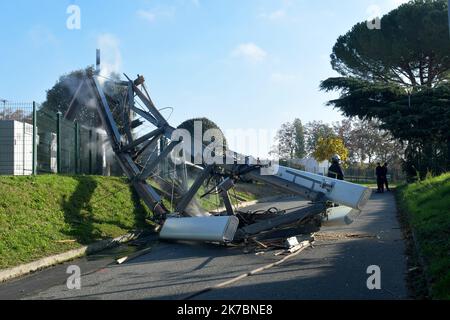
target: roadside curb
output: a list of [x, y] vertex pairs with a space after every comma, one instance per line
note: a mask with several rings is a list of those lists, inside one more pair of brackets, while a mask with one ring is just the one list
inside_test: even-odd
[[67, 252], [44, 258], [33, 262], [2, 270], [0, 270], [0, 283], [2, 283], [40, 270], [46, 268], [72, 260], [83, 256], [92, 254], [136, 239], [143, 233], [137, 232], [135, 233], [130, 233], [120, 237], [110, 240], [103, 240], [90, 245], [84, 246], [78, 249], [71, 250]]

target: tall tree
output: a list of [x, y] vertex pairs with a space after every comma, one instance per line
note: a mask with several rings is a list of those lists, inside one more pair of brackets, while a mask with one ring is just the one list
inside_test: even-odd
[[351, 162], [355, 162], [357, 157], [358, 157], [357, 151], [354, 146], [354, 142], [352, 138], [353, 128], [353, 123], [352, 119], [345, 119], [340, 122], [336, 122], [332, 124], [334, 132], [335, 132], [336, 136], [340, 138], [344, 143], [344, 145], [348, 148], [349, 154], [349, 161]]
[[[40, 112], [48, 113], [53, 115], [58, 112], [65, 114], [69, 107], [71, 102], [81, 83], [85, 78], [87, 73], [93, 73], [93, 67], [89, 67], [85, 69], [73, 71], [67, 74], [61, 76], [53, 87], [47, 91], [46, 101], [41, 105]], [[101, 125], [96, 109], [96, 99], [92, 91], [88, 90], [87, 86], [83, 86], [78, 94], [78, 99], [74, 102], [78, 104], [78, 110], [76, 114], [76, 119], [78, 122], [91, 127], [97, 127]], [[119, 126], [122, 122], [122, 116], [118, 107], [126, 92], [126, 88], [118, 86], [109, 81], [105, 81], [103, 88], [112, 111]], [[121, 77], [115, 73], [110, 76], [113, 81], [119, 81]]]
[[300, 119], [299, 120], [298, 118], [294, 120], [293, 124], [295, 131], [295, 157], [299, 159], [300, 159], [304, 158], [307, 154], [306, 149], [305, 134], [303, 125]]
[[296, 128], [292, 123], [288, 122], [283, 124], [278, 131], [276, 137], [277, 145], [273, 153], [275, 153], [282, 159], [293, 159], [295, 155], [296, 147]]
[[[415, 0], [403, 5], [384, 16], [381, 20], [381, 30], [369, 30], [365, 22], [358, 23], [346, 35], [339, 37], [331, 55], [331, 65], [342, 77], [330, 78], [322, 82], [321, 87], [325, 91], [337, 90], [342, 92], [340, 98], [328, 102], [350, 117], [358, 117], [365, 120], [378, 120], [382, 129], [389, 130], [394, 137], [404, 142], [407, 146], [408, 165], [415, 165], [424, 176], [428, 170], [438, 173], [450, 168], [450, 87], [449, 83], [450, 61], [450, 47], [447, 11], [447, 0]], [[435, 156], [446, 153], [446, 157]]]
[[381, 29], [377, 30], [368, 29], [366, 22], [357, 23], [346, 35], [339, 37], [331, 55], [331, 63], [334, 69], [343, 76], [356, 78], [364, 81], [396, 84], [406, 88], [423, 86], [432, 87], [446, 80], [450, 67], [449, 53], [450, 49], [448, 22], [447, 0], [414, 0], [397, 8], [381, 18]]
[[313, 154], [315, 159], [320, 162], [330, 160], [334, 155], [338, 154], [343, 162], [347, 162], [348, 158], [348, 149], [346, 148], [342, 139], [337, 137], [331, 137], [327, 138], [319, 138], [317, 144], [316, 149]]
[[326, 139], [327, 138], [332, 138], [336, 136], [333, 129], [330, 125], [325, 123], [321, 121], [313, 121], [308, 123], [305, 127], [307, 136], [306, 143], [308, 153], [311, 154], [316, 150], [317, 145], [320, 138]]
[[[188, 131], [191, 137], [191, 158], [190, 162], [195, 163], [195, 151], [199, 151], [203, 153], [205, 149], [205, 146], [209, 145], [209, 143], [203, 141], [205, 134], [208, 130], [214, 129], [220, 131], [221, 136], [219, 137], [222, 141], [224, 150], [228, 149], [227, 141], [225, 136], [222, 131], [216, 123], [211, 120], [207, 118], [196, 118], [190, 119], [185, 121], [177, 127], [179, 129], [183, 129]], [[202, 142], [202, 150], [195, 150], [195, 139], [200, 139]], [[196, 123], [201, 126], [201, 132], [195, 133], [195, 127]], [[201, 137], [196, 137], [195, 134], [201, 134]]]

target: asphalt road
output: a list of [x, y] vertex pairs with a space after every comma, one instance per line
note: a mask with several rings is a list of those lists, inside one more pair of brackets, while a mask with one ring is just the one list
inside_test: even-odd
[[[281, 265], [242, 280], [227, 287], [199, 294], [195, 299], [404, 299], [408, 297], [405, 281], [406, 265], [405, 249], [396, 215], [396, 209], [393, 194], [374, 194], [362, 213], [353, 224], [343, 227], [326, 227], [322, 229], [314, 248], [308, 249]], [[114, 265], [112, 257], [121, 255], [117, 251], [75, 261], [43, 271], [21, 279], [0, 285], [0, 299], [183, 299], [204, 289], [281, 259], [272, 253], [262, 255], [248, 254], [240, 247], [227, 247], [204, 244], [182, 243], [167, 243], [155, 241], [150, 253], [122, 265]], [[65, 272], [68, 265], [79, 265], [83, 273], [80, 290], [67, 290], [66, 281], [68, 276]], [[377, 265], [381, 270], [381, 290], [369, 290], [366, 283], [368, 278], [367, 267]], [[292, 198], [274, 203], [258, 204], [251, 209], [276, 206], [281, 209], [302, 206], [304, 202]]]

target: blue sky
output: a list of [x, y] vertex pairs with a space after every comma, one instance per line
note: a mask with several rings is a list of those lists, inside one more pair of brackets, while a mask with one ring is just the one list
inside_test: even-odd
[[[205, 116], [216, 122], [225, 130], [240, 129], [275, 130], [284, 122], [299, 118], [305, 122], [316, 120], [330, 122], [342, 119], [338, 112], [323, 104], [335, 94], [326, 94], [318, 90], [320, 81], [335, 75], [329, 63], [329, 56], [337, 37], [348, 31], [355, 23], [366, 20], [375, 12], [385, 13], [401, 4], [402, 0], [144, 0], [39, 0], [0, 1], [0, 37], [1, 41], [0, 58], [0, 97], [12, 101], [45, 101], [45, 91], [51, 88], [60, 75], [95, 63], [95, 48], [102, 47], [102, 64], [110, 70], [124, 72], [134, 77], [137, 73], [145, 75], [155, 103], [160, 107], [175, 107], [170, 123], [177, 125], [188, 118]], [[81, 8], [81, 30], [70, 30], [66, 28], [67, 7], [74, 4]], [[257, 155], [263, 155], [268, 150], [262, 149]]]

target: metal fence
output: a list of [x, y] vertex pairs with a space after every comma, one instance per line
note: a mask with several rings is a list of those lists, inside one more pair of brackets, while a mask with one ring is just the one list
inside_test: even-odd
[[45, 173], [113, 175], [121, 175], [121, 171], [110, 148], [106, 134], [102, 130], [87, 127], [65, 120], [60, 113], [54, 113], [43, 110], [40, 105], [33, 103], [14, 103], [3, 101], [0, 105], [0, 175], [27, 175]]
[[[375, 171], [375, 168], [350, 167], [345, 169], [346, 180], [357, 183], [364, 183], [375, 184], [377, 183], [377, 179]], [[393, 167], [388, 167], [388, 177], [389, 181], [396, 183], [401, 183], [406, 181], [406, 176], [401, 168]]]
[[[377, 179], [374, 165], [370, 166], [364, 167], [353, 165], [343, 168], [346, 181], [357, 183], [370, 184], [377, 184]], [[316, 167], [306, 168], [304, 165], [298, 164], [298, 162], [290, 160], [280, 160], [280, 165], [290, 167], [296, 169], [307, 171], [320, 175], [328, 176], [328, 166], [324, 167]], [[402, 183], [406, 181], [406, 175], [400, 166], [392, 166], [388, 168], [388, 177], [389, 181], [396, 183]]]

